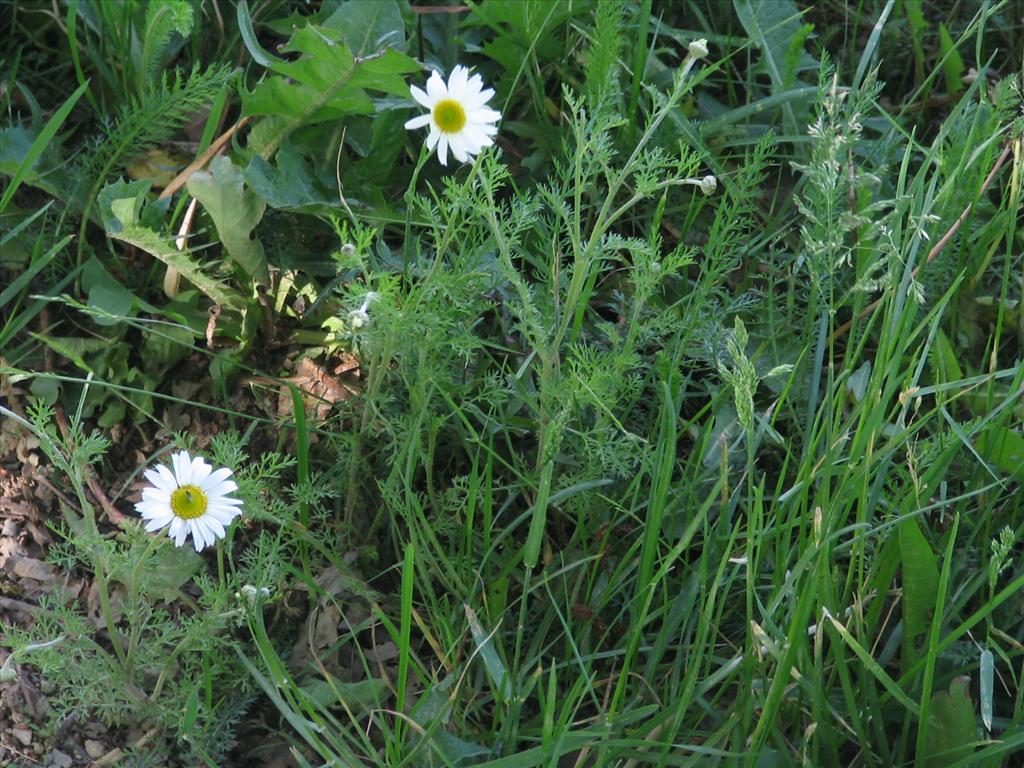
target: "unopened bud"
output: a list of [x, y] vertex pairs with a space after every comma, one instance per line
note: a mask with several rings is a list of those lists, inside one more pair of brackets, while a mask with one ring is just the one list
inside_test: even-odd
[[348, 324], [354, 330], [358, 330], [368, 325], [370, 321], [368, 311], [371, 303], [379, 299], [379, 294], [373, 291], [369, 291], [366, 295], [360, 308], [349, 313], [348, 318]]
[[709, 196], [715, 192], [717, 188], [717, 178], [713, 175], [707, 175], [701, 179], [699, 184], [702, 194]]
[[269, 598], [271, 593], [269, 588], [263, 587], [258, 588], [250, 584], [247, 584], [241, 587], [239, 596], [245, 599], [249, 606], [254, 606], [258, 600]]
[[695, 59], [702, 59], [708, 56], [709, 51], [707, 41], [706, 39], [699, 39], [689, 43], [688, 48], [688, 52], [691, 57]]
[[360, 309], [358, 310], [354, 310], [348, 314], [347, 321], [349, 326], [354, 330], [360, 330], [369, 324], [369, 314], [364, 310]]

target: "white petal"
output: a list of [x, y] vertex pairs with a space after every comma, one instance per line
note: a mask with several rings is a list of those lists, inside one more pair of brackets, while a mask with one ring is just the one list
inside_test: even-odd
[[432, 124], [430, 132], [427, 138], [426, 144], [428, 151], [432, 151], [436, 146], [441, 135], [441, 132]]
[[448, 97], [448, 91], [440, 75], [435, 70], [431, 75], [426, 84], [426, 90], [428, 97], [432, 100], [430, 104], [425, 106], [433, 107], [436, 102]]
[[191, 484], [191, 458], [187, 452], [182, 451], [172, 455], [172, 462], [174, 466], [176, 478], [179, 486]]
[[423, 106], [429, 109], [433, 108], [435, 101], [424, 91], [416, 86], [410, 86], [410, 92], [414, 100]]
[[426, 114], [415, 117], [407, 121], [403, 126], [408, 130], [413, 130], [418, 129], [427, 125], [431, 122], [432, 114]]
[[142, 493], [142, 501], [146, 502], [168, 506], [170, 505], [171, 495], [168, 491], [154, 488], [145, 488]]
[[170, 476], [171, 483], [167, 483], [167, 478], [158, 471], [159, 466], [155, 469], [151, 470], [147, 470], [143, 473], [145, 478], [148, 480], [153, 488], [172, 492], [176, 487], [173, 482], [173, 475]]
[[191, 520], [191, 525], [190, 525], [193, 542], [196, 552], [200, 552], [205, 547], [207, 543], [205, 538], [206, 530], [202, 524], [200, 519]]
[[138, 502], [135, 506], [137, 512], [145, 519], [150, 519], [156, 516], [168, 515], [173, 513], [169, 505], [150, 502]]
[[441, 133], [438, 144], [438, 157], [439, 161], [443, 166], [447, 165], [448, 138], [448, 134]]
[[449, 139], [449, 143], [453, 154], [457, 161], [464, 163], [468, 160], [466, 145], [461, 133], [456, 134], [452, 134]]
[[178, 488], [178, 483], [173, 473], [165, 465], [157, 465], [156, 470], [163, 479], [164, 481], [164, 487], [170, 492]]
[[224, 526], [229, 525], [234, 519], [242, 514], [241, 510], [235, 508], [216, 505], [218, 506], [211, 505], [207, 510], [206, 514], [211, 517], [214, 518]]
[[210, 474], [203, 482], [197, 485], [209, 494], [215, 487], [232, 476], [232, 471], [228, 468], [220, 468]]
[[209, 500], [224, 497], [237, 490], [237, 484], [232, 480], [226, 480], [212, 487], [204, 488]]
[[467, 79], [467, 86], [465, 90], [465, 97], [473, 97], [479, 94], [483, 88], [483, 82], [481, 77], [479, 74], [475, 74]]
[[179, 547], [184, 543], [188, 530], [184, 520], [182, 518], [175, 516], [171, 523], [168, 533], [169, 536], [175, 539], [175, 545]]
[[470, 151], [477, 152], [484, 147], [491, 146], [493, 142], [489, 136], [477, 125], [468, 124], [463, 128], [462, 135], [464, 139], [470, 147]]
[[470, 110], [474, 110], [483, 106], [494, 96], [495, 91], [492, 89], [485, 89], [476, 94], [469, 95], [464, 99], [465, 107]]
[[213, 535], [210, 539], [211, 543], [217, 539], [223, 539], [226, 535], [226, 531], [225, 527], [217, 517], [209, 514], [202, 518], [203, 522], [206, 527], [208, 532]]
[[165, 515], [163, 516], [155, 517], [147, 522], [144, 529], [148, 532], [154, 532], [162, 528], [171, 523], [174, 518], [173, 515]]
[[448, 92], [449, 98], [461, 101], [465, 92], [469, 74], [468, 69], [458, 64], [452, 71], [449, 77], [448, 84]]
[[191, 463], [191, 469], [192, 477], [191, 482], [202, 487], [203, 482], [210, 474], [214, 467], [200, 457], [195, 457]]
[[479, 107], [470, 111], [467, 115], [467, 122], [478, 123], [492, 123], [501, 119], [501, 113], [492, 109], [484, 107]]

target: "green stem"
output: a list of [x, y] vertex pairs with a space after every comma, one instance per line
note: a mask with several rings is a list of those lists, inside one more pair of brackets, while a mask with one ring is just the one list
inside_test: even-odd
[[128, 603], [132, 611], [132, 617], [128, 650], [124, 662], [126, 674], [131, 675], [133, 656], [138, 644], [141, 633], [141, 617], [138, 602], [139, 573], [151, 556], [166, 539], [158, 534], [152, 535], [144, 552], [133, 569], [129, 586], [129, 598]]
[[100, 599], [101, 612], [103, 616], [112, 645], [124, 672], [128, 673], [130, 669], [129, 662], [122, 644], [120, 634], [116, 627], [113, 617], [109, 596], [106, 573], [104, 568], [96, 567], [96, 582]]

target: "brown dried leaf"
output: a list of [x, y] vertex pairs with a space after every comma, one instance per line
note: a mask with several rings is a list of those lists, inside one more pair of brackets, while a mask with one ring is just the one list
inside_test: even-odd
[[57, 575], [55, 569], [49, 564], [41, 560], [27, 557], [23, 557], [15, 561], [13, 567], [14, 575], [20, 578], [28, 578], [43, 582], [47, 582], [55, 580]]
[[[284, 380], [297, 386], [303, 394], [307, 413], [322, 421], [328, 417], [333, 404], [347, 400], [360, 392], [355, 385], [359, 377], [359, 360], [350, 355], [345, 355], [341, 362], [333, 368], [333, 373], [310, 358], [304, 357], [298, 362], [295, 375]], [[278, 404], [278, 415], [284, 417], [292, 416], [292, 397], [288, 386], [282, 386], [279, 391]]]

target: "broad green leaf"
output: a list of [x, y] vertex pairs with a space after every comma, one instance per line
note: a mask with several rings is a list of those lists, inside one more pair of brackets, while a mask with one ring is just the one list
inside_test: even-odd
[[60, 390], [60, 383], [57, 379], [41, 378], [34, 378], [29, 388], [30, 393], [35, 397], [50, 405], [55, 404], [59, 398]]
[[903, 6], [911, 29], [917, 38], [927, 25], [922, 9], [922, 0], [904, 0]]
[[274, 65], [273, 71], [309, 86], [325, 98], [324, 105], [335, 99], [367, 87], [397, 96], [408, 96], [409, 90], [403, 74], [419, 71], [420, 67], [411, 58], [395, 50], [387, 50], [356, 62], [350, 50], [337, 31], [310, 25], [296, 31], [282, 51], [302, 54], [298, 60]]
[[294, 32], [282, 51], [301, 54], [298, 59], [290, 61], [278, 60], [269, 65], [273, 72], [286, 78], [268, 77], [249, 92], [243, 91], [243, 110], [246, 115], [271, 115], [281, 118], [266, 126], [257, 125], [258, 132], [253, 146], [263, 159], [269, 160], [289, 135], [302, 125], [335, 120], [349, 114], [372, 114], [376, 109], [365, 89], [407, 98], [409, 91], [404, 75], [420, 69], [415, 61], [399, 51], [390, 50], [356, 61], [337, 30], [308, 24]]
[[909, 517], [901, 520], [898, 528], [902, 573], [904, 670], [916, 662], [920, 638], [927, 635], [931, 625], [938, 588], [939, 571], [936, 557], [921, 530], [916, 519]]
[[939, 27], [939, 47], [942, 60], [943, 73], [948, 93], [954, 95], [960, 93], [964, 87], [961, 79], [966, 70], [963, 60], [956, 48], [955, 43], [945, 24], [940, 22]]
[[162, 547], [145, 566], [144, 588], [147, 595], [155, 599], [171, 603], [178, 599], [178, 592], [181, 586], [188, 582], [203, 566], [203, 561], [191, 547]]
[[[734, 8], [744, 29], [762, 53], [759, 65], [770, 78], [775, 89], [782, 88], [794, 73], [787, 71], [787, 58], [791, 41], [797, 36], [801, 29], [801, 11], [792, 0], [777, 0], [768, 3], [751, 0], [734, 0]], [[799, 69], [809, 68], [813, 61], [805, 53], [799, 60]]]
[[186, 735], [191, 732], [198, 715], [198, 711], [200, 690], [200, 686], [196, 685], [192, 689], [187, 699], [179, 730], [179, 734]]
[[[57, 147], [59, 138], [52, 141], [42, 154], [27, 171], [22, 179], [22, 183], [38, 188], [59, 199], [67, 201], [72, 183], [62, 163]], [[14, 177], [38, 138], [37, 134], [20, 125], [0, 129], [0, 174]], [[8, 189], [14, 187], [9, 182]]]
[[109, 350], [111, 341], [101, 338], [66, 337], [30, 332], [31, 336], [54, 351], [60, 356], [69, 360], [82, 370], [88, 372], [98, 373], [90, 363], [86, 361], [85, 356]]
[[96, 421], [98, 426], [102, 428], [108, 429], [123, 421], [127, 413], [125, 401], [117, 398], [105, 400], [106, 404]]
[[1018, 482], [1024, 482], [1024, 438], [1018, 433], [1004, 427], [993, 426], [984, 430], [979, 436], [977, 444], [978, 453], [1014, 478]]
[[153, 328], [151, 332], [145, 334], [145, 339], [142, 349], [143, 365], [146, 373], [158, 379], [162, 377], [164, 372], [188, 355], [195, 338], [194, 334], [190, 329], [175, 325], [163, 324]]
[[[81, 85], [64, 103], [50, 119], [23, 154], [20, 161], [11, 174], [12, 177], [0, 200], [0, 214], [4, 211], [22, 182], [30, 178], [33, 167], [50, 145], [56, 134], [88, 86], [87, 82]], [[6, 147], [3, 156], [7, 156]]]
[[152, 185], [150, 180], [129, 181], [119, 180], [108, 184], [97, 194], [97, 202], [102, 223], [109, 237], [139, 223], [146, 195]]
[[278, 152], [275, 159], [276, 167], [257, 155], [253, 156], [244, 173], [247, 184], [273, 208], [293, 210], [320, 211], [338, 206], [337, 191], [333, 195], [318, 184], [309, 163], [293, 148], [286, 143]]
[[430, 745], [443, 755], [450, 765], [470, 765], [479, 764], [480, 760], [491, 755], [493, 750], [479, 744], [465, 740], [443, 729], [436, 730]]
[[991, 732], [993, 716], [994, 680], [994, 655], [991, 650], [985, 648], [980, 655], [979, 673], [980, 675], [979, 688], [982, 722], [987, 731]]
[[203, 272], [200, 266], [194, 262], [187, 251], [180, 251], [169, 238], [160, 235], [140, 223], [145, 196], [149, 188], [149, 181], [127, 182], [119, 181], [106, 186], [97, 197], [101, 217], [105, 225], [108, 237], [128, 243], [148, 253], [176, 270], [217, 304], [223, 307], [240, 309], [245, 303], [239, 294]]
[[228, 253], [253, 279], [262, 284], [269, 284], [269, 271], [262, 243], [252, 238], [251, 234], [265, 212], [266, 204], [262, 198], [250, 189], [246, 189], [242, 172], [225, 156], [219, 156], [211, 163], [210, 171], [199, 171], [192, 174], [187, 181], [188, 192], [200, 201], [213, 220], [221, 240]]
[[257, 63], [265, 67], [270, 67], [281, 60], [266, 51], [259, 43], [253, 28], [252, 19], [247, 0], [241, 0], [236, 8], [237, 23], [244, 43], [250, 54]]
[[[734, 0], [733, 5], [740, 22], [753, 42], [761, 51], [762, 55], [758, 65], [771, 80], [773, 94], [778, 95], [792, 86], [796, 72], [814, 66], [813, 60], [801, 49], [794, 58], [790, 50], [791, 42], [807, 31], [801, 32], [801, 10], [790, 0], [774, 0], [770, 2], [756, 2], [752, 0]], [[794, 135], [799, 133], [793, 103], [783, 102], [783, 116], [787, 134]]]
[[[33, 261], [25, 269], [0, 292], [0, 308], [4, 307], [16, 296], [27, 287], [33, 278], [48, 265], [72, 238], [71, 234], [67, 235], [41, 256]], [[10, 264], [10, 250], [4, 252]], [[11, 247], [0, 243], [0, 249]]]
[[926, 725], [927, 729], [924, 742], [923, 764], [927, 768], [941, 768], [952, 765], [972, 752], [972, 743], [977, 740], [977, 726], [974, 707], [970, 697], [968, 677], [957, 677], [952, 680], [948, 691], [937, 692], [932, 697]]
[[930, 352], [930, 359], [934, 380], [940, 384], [962, 380], [964, 376], [954, 349], [948, 338], [940, 328], [936, 332], [935, 342]]
[[485, 632], [475, 612], [468, 604], [464, 604], [464, 611], [468, 621], [473, 639], [493, 687], [496, 696], [500, 702], [505, 699], [508, 692], [506, 688], [507, 678], [507, 672], [504, 664], [501, 660], [494, 645], [494, 634]]
[[325, 27], [336, 30], [340, 33], [345, 44], [359, 57], [387, 48], [405, 50], [405, 26], [398, 3], [394, 0], [348, 0], [339, 6], [337, 10], [322, 22]]
[[301, 686], [302, 692], [312, 701], [322, 707], [327, 708], [344, 704], [346, 709], [358, 716], [365, 714], [381, 705], [389, 693], [388, 685], [383, 679], [371, 678], [351, 683], [332, 677], [330, 681], [318, 679]]
[[[293, 118], [296, 114], [305, 114], [305, 119], [299, 124], [314, 124], [338, 120], [348, 114], [371, 114], [374, 109], [372, 102], [363, 90], [351, 88], [342, 88], [328, 100], [320, 101], [320, 89], [297, 82], [288, 82], [281, 78], [271, 78], [257, 85], [250, 97], [244, 99], [247, 113]], [[294, 121], [288, 120], [289, 125]]]
[[[364, 158], [356, 163], [355, 172], [367, 179], [384, 179], [389, 176], [405, 146], [404, 123], [408, 116], [397, 111], [381, 112], [372, 119], [370, 143]], [[360, 198], [365, 195], [360, 189]]]
[[[159, 310], [131, 292], [109, 273], [98, 259], [94, 257], [85, 263], [81, 279], [82, 289], [87, 292], [89, 306], [99, 311], [91, 317], [99, 325], [113, 325], [118, 322], [118, 318], [131, 316], [137, 308], [157, 314]], [[106, 317], [111, 314], [116, 317]]]
[[160, 236], [151, 230], [141, 227], [132, 227], [116, 234], [108, 233], [113, 238], [130, 244], [150, 254], [165, 264], [175, 269], [219, 306], [239, 310], [246, 304], [243, 297], [236, 291], [204, 273], [200, 265], [193, 260], [189, 252], [178, 250], [173, 242]]

